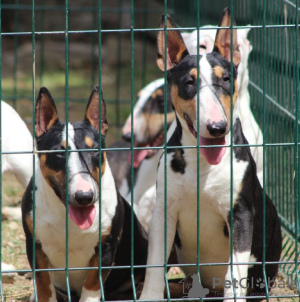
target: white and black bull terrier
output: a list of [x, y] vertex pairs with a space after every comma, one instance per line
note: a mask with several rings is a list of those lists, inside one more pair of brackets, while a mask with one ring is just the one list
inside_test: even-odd
[[[167, 72], [167, 78], [171, 93], [172, 102], [176, 112], [176, 128], [167, 145], [166, 164], [164, 154], [160, 161], [157, 178], [157, 201], [150, 226], [147, 265], [157, 267], [147, 267], [145, 282], [140, 300], [154, 300], [164, 298], [164, 261], [165, 241], [167, 245], [166, 253], [168, 258], [174, 242], [179, 263], [186, 274], [197, 273], [197, 259], [199, 259], [201, 282], [204, 288], [208, 288], [213, 295], [215, 291], [229, 301], [233, 301], [234, 291], [238, 301], [245, 301], [247, 296], [264, 296], [267, 288], [258, 286], [255, 280], [264, 279], [262, 260], [265, 260], [265, 270], [269, 288], [277, 273], [282, 243], [280, 223], [276, 210], [270, 199], [265, 195], [256, 175], [256, 166], [248, 146], [242, 146], [248, 144], [243, 134], [238, 112], [238, 99], [237, 68], [240, 61], [240, 55], [237, 43], [237, 30], [230, 30], [231, 18], [230, 9], [225, 9], [221, 17], [212, 53], [205, 54], [199, 57], [189, 54], [179, 31], [175, 29], [175, 25], [171, 18], [167, 16], [167, 45], [165, 45], [165, 30], [158, 33], [158, 56], [157, 63], [160, 69]], [[167, 220], [166, 239], [164, 227], [165, 208]], [[165, 15], [161, 22], [161, 27], [165, 28]], [[199, 214], [199, 228], [197, 231], [197, 218]], [[196, 252], [199, 241], [199, 254]], [[197, 199], [199, 189], [199, 208]], [[199, 142], [200, 150], [195, 147]], [[167, 175], [165, 184], [165, 166]], [[199, 183], [196, 179], [199, 172]]]
[[[108, 127], [104, 98], [99, 100], [99, 93], [97, 85], [91, 94], [83, 121], [67, 124], [59, 120], [55, 104], [47, 88], [41, 88], [36, 103], [36, 142], [40, 163], [36, 168], [35, 175], [35, 187], [32, 179], [25, 191], [22, 202], [23, 225], [26, 237], [26, 244], [27, 254], [30, 265], [36, 269], [36, 284], [38, 301], [64, 301], [67, 291], [66, 260], [67, 256], [69, 269], [68, 280], [72, 301], [100, 301], [101, 293], [99, 271], [99, 241], [101, 240], [102, 283], [104, 284], [104, 298], [110, 300], [133, 299], [132, 282], [134, 280], [134, 286], [144, 278], [144, 268], [134, 268], [134, 279], [131, 275], [131, 269], [111, 269], [112, 266], [130, 266], [133, 258], [133, 265], [145, 265], [147, 257], [147, 238], [145, 232], [133, 214], [129, 205], [121, 196], [116, 189], [113, 177], [106, 158], [105, 145], [105, 138]], [[68, 235], [68, 250], [66, 256], [66, 239]], [[101, 116], [98, 110], [101, 105]], [[35, 219], [34, 216], [34, 200], [35, 202]], [[33, 252], [35, 246], [35, 259]]]

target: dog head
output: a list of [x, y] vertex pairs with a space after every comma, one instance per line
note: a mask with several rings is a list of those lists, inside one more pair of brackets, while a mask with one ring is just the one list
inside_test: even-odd
[[[167, 45], [165, 45], [165, 31], [160, 31], [158, 35], [158, 54], [157, 65], [163, 71], [167, 68], [167, 76], [170, 87], [172, 103], [176, 111], [177, 117], [187, 137], [191, 138], [188, 144], [195, 144], [199, 135], [200, 145], [225, 145], [225, 136], [230, 130], [232, 116], [231, 111], [231, 102], [233, 106], [233, 113], [237, 102], [238, 97], [237, 74], [237, 69], [240, 62], [240, 53], [238, 49], [237, 36], [237, 30], [233, 29], [231, 42], [231, 29], [221, 27], [230, 27], [231, 18], [229, 9], [225, 9], [222, 14], [216, 36], [212, 53], [203, 54], [198, 61], [196, 55], [190, 55], [179, 31], [177, 30], [171, 30], [167, 32]], [[223, 146], [218, 148], [201, 148], [201, 153], [205, 157], [209, 164], [218, 164], [221, 160], [226, 150]], [[166, 27], [172, 29], [176, 27], [172, 19], [168, 15]], [[161, 27], [165, 28], [164, 17], [162, 17]], [[233, 82], [233, 91], [231, 95], [231, 79]], [[197, 126], [199, 120], [199, 134], [197, 131]], [[232, 69], [233, 74], [231, 76], [231, 64], [233, 64]], [[232, 49], [232, 63], [231, 60], [231, 47]]]
[[[214, 47], [214, 43], [217, 31], [216, 29], [212, 29], [213, 25], [205, 25], [196, 30], [189, 33], [183, 33], [181, 34], [190, 55], [197, 55], [198, 51], [200, 55], [212, 52]], [[250, 42], [247, 38], [250, 28], [242, 28], [237, 30], [237, 36], [238, 48], [240, 52], [241, 58], [240, 63], [238, 67], [238, 78], [237, 78], [239, 90], [239, 95], [245, 88], [247, 92], [249, 78], [248, 73], [248, 59], [253, 47]], [[199, 31], [199, 42], [197, 42], [198, 37], [197, 36]], [[199, 51], [197, 50], [199, 46]]]
[[[165, 102], [164, 79], [158, 79], [153, 81], [143, 88], [139, 93], [139, 95], [133, 111], [133, 119], [134, 147], [156, 147], [162, 145], [164, 141]], [[134, 150], [134, 167], [138, 167], [144, 158], [150, 159], [157, 151], [153, 149], [151, 150]], [[123, 127], [122, 132], [123, 139], [127, 141], [131, 141], [131, 123], [132, 119], [130, 114]], [[168, 93], [167, 104], [167, 129], [175, 118], [175, 114], [172, 108], [172, 104]], [[128, 159], [131, 160], [131, 154]]]
[[[41, 88], [36, 103], [36, 140], [39, 153], [40, 168], [44, 178], [48, 184], [53, 190], [61, 202], [66, 205], [66, 198], [68, 198], [69, 208], [69, 214], [71, 218], [80, 228], [85, 229], [89, 228], [93, 222], [96, 214], [96, 209], [94, 205], [98, 200], [99, 194], [99, 176], [103, 175], [105, 168], [105, 153], [100, 150], [104, 147], [105, 136], [108, 128], [108, 124], [106, 118], [106, 111], [105, 102], [102, 98], [101, 105], [101, 122], [99, 126], [99, 93], [97, 85], [92, 92], [86, 110], [83, 122], [67, 123], [61, 122], [58, 117], [58, 113], [53, 99], [47, 88]], [[102, 145], [99, 147], [99, 135], [102, 136]], [[99, 162], [101, 158], [101, 171], [99, 171]], [[70, 151], [67, 155], [66, 150]]]
[[[199, 54], [202, 55], [206, 53], [210, 53], [213, 50], [215, 38], [217, 30], [215, 29], [211, 29], [212, 25], [206, 25], [201, 27], [197, 30], [195, 30], [189, 33], [184, 32], [181, 34], [185, 44], [188, 50], [190, 55], [197, 55], [198, 49], [199, 46]], [[199, 43], [197, 40], [198, 31], [199, 31]]]
[[[164, 142], [164, 129], [165, 125], [164, 102], [165, 98], [164, 83], [164, 79], [162, 78], [151, 82], [140, 91], [133, 112], [134, 122], [133, 126], [134, 138], [134, 143], [135, 147], [154, 147], [162, 145]], [[200, 28], [199, 35], [199, 48], [200, 54], [211, 52], [213, 47], [216, 33], [216, 29], [208, 29], [212, 26], [207, 25]], [[197, 31], [182, 33], [183, 39], [191, 55], [192, 54], [197, 54]], [[158, 152], [155, 150], [135, 150], [134, 155], [134, 167], [138, 167], [143, 159], [149, 159]], [[169, 92], [167, 95], [167, 129], [176, 117], [171, 105], [172, 104], [170, 94]], [[122, 132], [123, 139], [127, 141], [131, 141], [131, 114], [127, 119], [123, 127]], [[128, 159], [131, 160], [131, 154]]]

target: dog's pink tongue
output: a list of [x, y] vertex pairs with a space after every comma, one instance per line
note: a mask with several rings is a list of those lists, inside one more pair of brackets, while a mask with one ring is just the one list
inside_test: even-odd
[[[138, 168], [142, 161], [142, 160], [146, 158], [148, 154], [148, 150], [134, 150], [134, 159], [133, 166], [136, 168]], [[131, 153], [129, 153], [129, 163], [131, 163]], [[149, 147], [148, 145], [144, 147]]]
[[94, 205], [91, 206], [79, 207], [69, 205], [69, 215], [72, 220], [82, 229], [85, 230], [91, 227], [95, 218], [96, 214], [96, 209]]
[[[205, 157], [208, 163], [212, 165], [216, 165], [220, 163], [226, 151], [226, 147], [221, 147], [211, 148], [207, 147], [209, 148], [200, 148], [200, 150], [201, 154]], [[225, 145], [225, 137], [211, 139], [200, 136], [200, 144], [201, 146], [214, 145]]]

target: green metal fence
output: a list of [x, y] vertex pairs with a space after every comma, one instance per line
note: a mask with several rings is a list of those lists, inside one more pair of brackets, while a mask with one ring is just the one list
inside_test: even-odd
[[[56, 99], [59, 103], [59, 111], [65, 113], [66, 120], [77, 120], [81, 115], [91, 88], [97, 83], [101, 84], [108, 106], [107, 110], [110, 127], [108, 141], [108, 145], [120, 138], [120, 128], [133, 107], [137, 92], [147, 83], [161, 76], [155, 63], [157, 51], [155, 43], [160, 15], [167, 11], [183, 29], [188, 30], [207, 24], [217, 25], [221, 11], [227, 6], [231, 7], [238, 26], [252, 28], [248, 36], [254, 48], [249, 59], [251, 104], [253, 112], [264, 134], [265, 189], [275, 204], [280, 216], [284, 241], [280, 269], [283, 276], [287, 279], [297, 280], [297, 289], [292, 293], [281, 294], [279, 299], [285, 298], [295, 302], [299, 297], [299, 272], [300, 250], [299, 246], [300, 218], [299, 140], [300, 136], [299, 122], [300, 98], [299, 90], [300, 54], [299, 26], [300, 12], [299, 0], [282, 0], [262, 1], [244, 0], [240, 1], [220, 0], [212, 5], [211, 1], [201, 0], [188, 2], [179, 0], [161, 1], [135, 0], [95, 1], [39, 1], [3, 0], [1, 4], [0, 68], [2, 75], [0, 89], [1, 99], [13, 105], [27, 123], [33, 133], [34, 127], [33, 109], [37, 90], [44, 85], [55, 91]], [[12, 302], [14, 296], [9, 291], [6, 284], [1, 284], [1, 299]], [[29, 269], [16, 265], [18, 273], [25, 274]], [[5, 224], [3, 221], [0, 240], [3, 244]], [[24, 289], [25, 294], [21, 293], [17, 298], [23, 299], [29, 291]], [[1, 261], [6, 260], [3, 255], [4, 248], [2, 243]], [[2, 193], [6, 184], [1, 177]], [[1, 205], [7, 204], [1, 195]]]

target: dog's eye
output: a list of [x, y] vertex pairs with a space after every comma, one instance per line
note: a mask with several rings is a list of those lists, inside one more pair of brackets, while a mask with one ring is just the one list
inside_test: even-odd
[[65, 158], [66, 156], [65, 150], [66, 150], [64, 145], [61, 145], [58, 149], [58, 151], [61, 151], [59, 152], [57, 152], [56, 155], [58, 158]]
[[192, 78], [190, 79], [189, 79], [185, 82], [185, 86], [194, 85], [194, 79]]
[[223, 78], [224, 81], [226, 82], [230, 81], [230, 76], [228, 75], [224, 75]]

